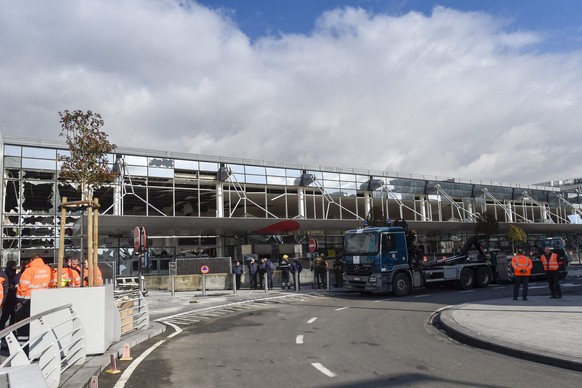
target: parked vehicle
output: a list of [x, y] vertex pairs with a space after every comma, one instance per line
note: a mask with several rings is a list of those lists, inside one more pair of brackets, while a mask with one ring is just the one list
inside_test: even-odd
[[[414, 245], [415, 235], [408, 230], [405, 220], [395, 220], [391, 226], [362, 228], [347, 231], [344, 236], [343, 252], [344, 266], [344, 288], [357, 291], [388, 291], [399, 297], [410, 294], [414, 288], [439, 284], [453, 284], [464, 290], [474, 287], [488, 287], [492, 279], [492, 271], [488, 257], [476, 236], [470, 238], [458, 254], [450, 257], [444, 257], [429, 262], [427, 257], [420, 257]], [[471, 256], [467, 253], [473, 245], [479, 251], [478, 256]]]

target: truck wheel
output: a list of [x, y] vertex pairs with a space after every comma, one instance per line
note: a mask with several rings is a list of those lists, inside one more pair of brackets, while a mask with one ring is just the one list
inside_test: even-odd
[[487, 288], [491, 282], [491, 274], [488, 268], [484, 267], [481, 267], [477, 268], [475, 278], [476, 286], [480, 288]]
[[399, 273], [394, 277], [392, 286], [393, 294], [398, 297], [406, 296], [406, 295], [410, 294], [411, 290], [411, 283], [410, 279], [405, 273]]
[[457, 282], [458, 288], [465, 290], [471, 289], [474, 286], [475, 280], [474, 272], [469, 268], [463, 268], [460, 274], [459, 279]]

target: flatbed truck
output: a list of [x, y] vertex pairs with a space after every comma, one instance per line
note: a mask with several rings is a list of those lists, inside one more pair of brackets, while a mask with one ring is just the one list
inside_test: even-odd
[[[442, 258], [438, 260], [428, 261], [426, 257], [421, 257], [414, 245], [414, 234], [409, 232], [405, 220], [397, 220], [389, 226], [361, 228], [347, 231], [344, 236], [343, 250], [344, 270], [344, 289], [349, 290], [367, 292], [383, 291], [392, 293], [397, 296], [409, 295], [415, 288], [443, 284], [453, 284], [464, 290], [475, 287], [488, 288], [492, 278], [492, 270], [487, 256], [475, 236], [469, 240], [457, 255]], [[472, 244], [479, 250], [479, 255], [475, 257], [467, 255]]]

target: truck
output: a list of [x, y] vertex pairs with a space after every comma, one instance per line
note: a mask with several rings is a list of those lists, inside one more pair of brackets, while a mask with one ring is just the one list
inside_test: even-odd
[[[391, 292], [396, 296], [405, 296], [410, 294], [414, 288], [445, 284], [454, 285], [461, 289], [466, 290], [475, 287], [487, 288], [492, 281], [492, 270], [488, 256], [484, 251], [477, 236], [470, 237], [458, 254], [429, 261], [427, 257], [421, 255], [414, 245], [415, 234], [410, 232], [405, 220], [396, 220], [387, 226], [371, 227], [349, 230], [344, 234], [343, 247], [344, 273], [344, 289], [363, 292], [385, 291]], [[467, 253], [474, 245], [479, 253], [476, 257]]]

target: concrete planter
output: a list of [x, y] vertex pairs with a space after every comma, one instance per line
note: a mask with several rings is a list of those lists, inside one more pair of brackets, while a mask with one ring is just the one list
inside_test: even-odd
[[[33, 290], [31, 300], [31, 315], [70, 303], [81, 322], [85, 332], [86, 340], [87, 354], [103, 354], [114, 341], [119, 341], [121, 336], [121, 325], [120, 316], [113, 299], [113, 286], [111, 284], [100, 287], [65, 288]], [[31, 324], [31, 336], [35, 335], [35, 326]], [[55, 323], [58, 318], [55, 316]]]

